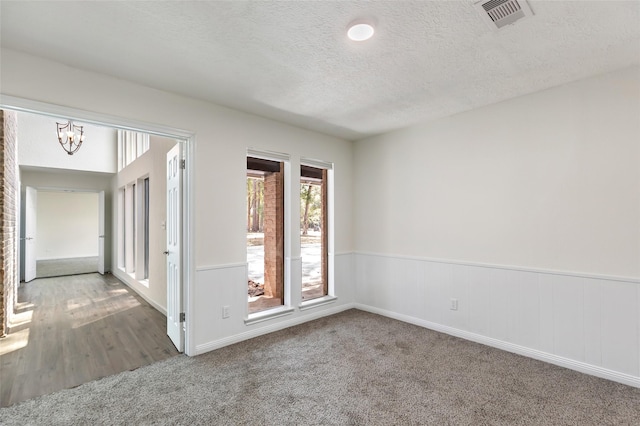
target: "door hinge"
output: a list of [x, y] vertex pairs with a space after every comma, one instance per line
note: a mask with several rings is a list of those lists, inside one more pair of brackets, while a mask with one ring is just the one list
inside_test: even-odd
[[181, 312], [179, 316], [180, 323], [181, 322], [185, 322], [186, 318], [185, 312]]
[[186, 169], [186, 160], [184, 159], [182, 159], [180, 163], [180, 168], [182, 169]]

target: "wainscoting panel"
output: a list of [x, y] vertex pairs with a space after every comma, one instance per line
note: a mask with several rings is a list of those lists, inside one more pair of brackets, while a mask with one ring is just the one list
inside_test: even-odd
[[[203, 343], [220, 339], [227, 335], [242, 332], [243, 321], [247, 314], [247, 267], [245, 263], [197, 269], [196, 276], [195, 301], [194, 305], [195, 315], [195, 337], [196, 353], [200, 353], [197, 348]], [[222, 319], [222, 306], [229, 306], [230, 318]]]
[[[518, 268], [382, 255], [358, 252], [355, 256], [356, 290], [356, 307], [385, 315], [584, 372], [635, 386], [640, 388], [640, 280]], [[452, 299], [457, 300], [457, 309], [452, 309]]]
[[335, 295], [340, 300], [351, 303], [354, 302], [356, 292], [354, 274], [354, 253], [340, 253], [334, 255], [334, 277]]
[[297, 306], [301, 303], [302, 299], [302, 257], [297, 257], [295, 258], [290, 258], [286, 259], [285, 264], [285, 277], [291, 277], [290, 281], [291, 285], [291, 306]]
[[584, 316], [585, 346], [584, 362], [596, 365], [603, 365], [602, 360], [602, 323], [601, 306], [603, 301], [600, 296], [602, 284], [599, 280], [594, 280], [594, 285], [586, 286], [584, 290], [584, 311], [590, 314]]
[[517, 284], [519, 291], [519, 299], [511, 308], [517, 310], [515, 314], [517, 321], [513, 326], [517, 327], [515, 334], [515, 343], [527, 347], [541, 349], [540, 337], [541, 317], [539, 275], [534, 273], [522, 271], [516, 274], [517, 278]]
[[[603, 281], [600, 287], [601, 310], [600, 315], [601, 320], [602, 354], [602, 367], [637, 375], [640, 367], [640, 347], [637, 343], [640, 338], [640, 324], [638, 312], [638, 293], [640, 289], [638, 284], [619, 282], [609, 282]], [[625, 348], [621, 352], [617, 348]]]
[[[486, 314], [492, 311], [493, 298], [491, 292], [487, 290], [491, 288], [491, 269], [475, 267], [469, 267], [469, 275], [474, 277], [472, 282], [469, 287], [468, 298], [476, 302], [468, 306], [469, 314], [469, 322], [468, 327], [469, 331], [483, 335], [490, 335], [491, 331], [490, 316]], [[466, 305], [463, 301], [463, 305]]]
[[582, 283], [583, 279], [576, 277], [545, 275], [540, 277], [541, 280], [549, 281], [553, 290], [554, 339], [554, 353], [563, 357], [580, 361], [584, 361], [584, 340], [585, 336], [584, 323], [584, 318], [583, 287], [592, 283]]
[[[199, 354], [241, 341], [345, 310], [353, 308], [355, 291], [353, 267], [354, 253], [335, 254], [334, 274], [336, 299], [324, 304], [302, 310], [299, 309], [301, 285], [301, 264], [299, 258], [288, 259], [286, 269], [290, 275], [292, 296], [290, 306], [292, 310], [285, 315], [271, 318], [250, 324], [244, 323], [248, 313], [247, 302], [247, 267], [245, 263], [197, 268], [194, 293], [195, 353]], [[229, 318], [222, 318], [222, 306], [229, 306]]]

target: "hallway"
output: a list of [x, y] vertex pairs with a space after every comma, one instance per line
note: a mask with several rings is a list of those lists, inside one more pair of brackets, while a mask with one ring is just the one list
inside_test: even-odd
[[19, 291], [18, 306], [10, 334], [0, 341], [0, 406], [5, 407], [33, 397], [72, 387], [103, 377], [133, 369], [175, 356], [178, 352], [166, 335], [166, 317], [110, 274], [102, 276], [96, 273], [53, 278], [38, 279], [22, 285]]

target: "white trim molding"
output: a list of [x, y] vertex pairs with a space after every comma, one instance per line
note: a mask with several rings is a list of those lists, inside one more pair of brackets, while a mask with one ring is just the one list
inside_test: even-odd
[[327, 296], [317, 298], [309, 300], [304, 301], [299, 304], [299, 310], [302, 311], [329, 304], [333, 303], [337, 300], [336, 296], [327, 295]]
[[283, 162], [287, 162], [291, 161], [290, 155], [286, 153], [282, 153], [278, 152], [263, 150], [252, 148], [247, 148], [247, 157], [251, 157], [263, 159], [268, 160]]
[[309, 166], [317, 168], [329, 170], [333, 170], [334, 166], [334, 163], [321, 160], [313, 159], [302, 157], [300, 159], [300, 164], [302, 165]]
[[274, 308], [265, 310], [250, 314], [248, 316], [244, 321], [245, 325], [251, 325], [273, 319], [281, 317], [292, 314], [296, 310], [289, 306], [285, 305]]
[[640, 278], [632, 277], [615, 276], [611, 275], [568, 271], [516, 266], [510, 265], [495, 264], [438, 258], [434, 258], [415, 256], [410, 256], [361, 251], [352, 252], [357, 255], [361, 255], [406, 260], [413, 260], [427, 262], [431, 262], [455, 265], [471, 266], [478, 267], [507, 270], [566, 276], [617, 281], [640, 284]]
[[194, 136], [194, 134], [186, 130], [169, 127], [157, 124], [128, 119], [124, 117], [120, 117], [107, 114], [93, 112], [64, 106], [11, 96], [12, 95], [0, 94], [0, 108], [12, 109], [17, 111], [37, 114], [57, 118], [69, 119], [95, 125], [112, 127], [118, 129], [143, 132], [159, 136], [188, 140]]
[[196, 272], [201, 272], [206, 271], [223, 269], [236, 268], [242, 267], [246, 268], [248, 263], [244, 262], [242, 263], [235, 263], [225, 264], [215, 265], [196, 267]]

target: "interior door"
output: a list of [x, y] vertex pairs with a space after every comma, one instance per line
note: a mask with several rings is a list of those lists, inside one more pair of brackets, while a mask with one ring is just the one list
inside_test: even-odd
[[36, 278], [36, 231], [37, 209], [37, 191], [35, 188], [27, 186], [25, 189], [25, 221], [24, 225], [25, 245], [25, 273], [24, 277], [26, 283]]
[[180, 352], [184, 352], [184, 329], [181, 321], [182, 303], [182, 253], [181, 249], [182, 229], [181, 225], [182, 201], [182, 178], [183, 173], [182, 165], [181, 144], [177, 143], [167, 154], [167, 223], [166, 227], [167, 237], [167, 244], [165, 253], [167, 260], [167, 333], [173, 343]]
[[98, 200], [99, 229], [98, 244], [98, 272], [104, 276], [105, 270], [105, 192], [100, 190]]

